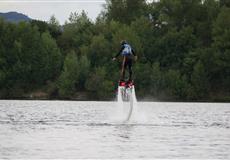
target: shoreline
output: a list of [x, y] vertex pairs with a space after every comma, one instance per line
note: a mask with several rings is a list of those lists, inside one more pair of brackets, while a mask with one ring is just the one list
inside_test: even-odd
[[[57, 94], [51, 94], [48, 92], [37, 90], [37, 91], [11, 95], [0, 96], [0, 100], [34, 100], [61, 101], [115, 101], [116, 99], [116, 95], [115, 91], [114, 94], [106, 97], [100, 97], [91, 95], [89, 92], [81, 91], [68, 96], [61, 96]], [[230, 96], [226, 95], [218, 95], [210, 94], [210, 96], [202, 99], [197, 99], [195, 100], [178, 98], [167, 96], [161, 96], [155, 97], [151, 95], [141, 96], [137, 94], [136, 96], [139, 103], [140, 102], [164, 102], [193, 103], [230, 103]]]
[[[6, 98], [2, 99], [1, 97], [0, 101], [22, 100], [27, 101], [80, 101], [78, 102], [82, 101], [82, 102], [86, 101], [90, 101], [107, 102], [111, 102], [116, 101], [116, 98], [106, 99], [86, 99], [70, 98]], [[217, 100], [213, 101], [203, 100], [185, 101], [181, 100], [153, 100], [137, 99], [139, 103], [140, 102], [149, 102], [170, 103], [230, 103], [230, 101], [228, 100]]]

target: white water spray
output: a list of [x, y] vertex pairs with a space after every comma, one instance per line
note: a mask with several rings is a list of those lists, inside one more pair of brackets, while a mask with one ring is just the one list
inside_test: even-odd
[[[116, 109], [114, 110], [112, 115], [110, 116], [112, 121], [118, 123], [145, 123], [146, 121], [147, 120], [142, 108], [138, 106], [137, 100], [135, 92], [135, 88], [133, 84], [132, 89], [129, 95], [129, 101], [124, 101], [123, 98], [124, 95], [122, 94], [125, 88], [122, 86], [118, 86], [117, 96], [117, 100]], [[130, 108], [131, 107], [133, 108]]]
[[[127, 90], [126, 88], [120, 86], [118, 87], [117, 100], [119, 109], [123, 112], [119, 115], [122, 115], [122, 119], [126, 122], [131, 120], [132, 118], [133, 120], [134, 113], [138, 112], [137, 111], [137, 101], [135, 93], [135, 89], [133, 85], [131, 89], [132, 90]], [[124, 101], [124, 91], [126, 92], [125, 94], [128, 94], [128, 101]]]
[[133, 99], [134, 104], [137, 104], [137, 101], [135, 91], [135, 87], [133, 85], [132, 94], [133, 95], [131, 95]]

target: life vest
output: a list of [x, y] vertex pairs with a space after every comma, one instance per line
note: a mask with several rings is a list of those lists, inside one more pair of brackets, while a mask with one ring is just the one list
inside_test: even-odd
[[128, 44], [124, 44], [124, 48], [122, 52], [123, 57], [124, 56], [131, 55], [132, 53], [132, 49], [130, 45]]

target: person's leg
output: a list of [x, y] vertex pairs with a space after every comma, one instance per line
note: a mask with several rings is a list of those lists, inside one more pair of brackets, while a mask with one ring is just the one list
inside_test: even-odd
[[121, 68], [121, 72], [120, 81], [124, 81], [125, 71], [126, 57], [127, 56], [123, 56], [122, 67]]
[[132, 60], [131, 57], [128, 61], [128, 65], [129, 73], [129, 81], [132, 81]]

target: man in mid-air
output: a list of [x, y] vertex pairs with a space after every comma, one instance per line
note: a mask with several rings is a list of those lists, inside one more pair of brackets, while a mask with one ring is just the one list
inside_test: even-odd
[[124, 81], [125, 75], [125, 71], [128, 65], [129, 73], [129, 77], [128, 81], [131, 82], [132, 80], [132, 69], [133, 57], [136, 61], [137, 59], [137, 57], [134, 51], [130, 45], [128, 44], [126, 40], [122, 40], [121, 43], [121, 48], [120, 50], [114, 58], [113, 56], [113, 60], [116, 60], [119, 55], [121, 54], [123, 58], [122, 63], [121, 71], [120, 82]]

